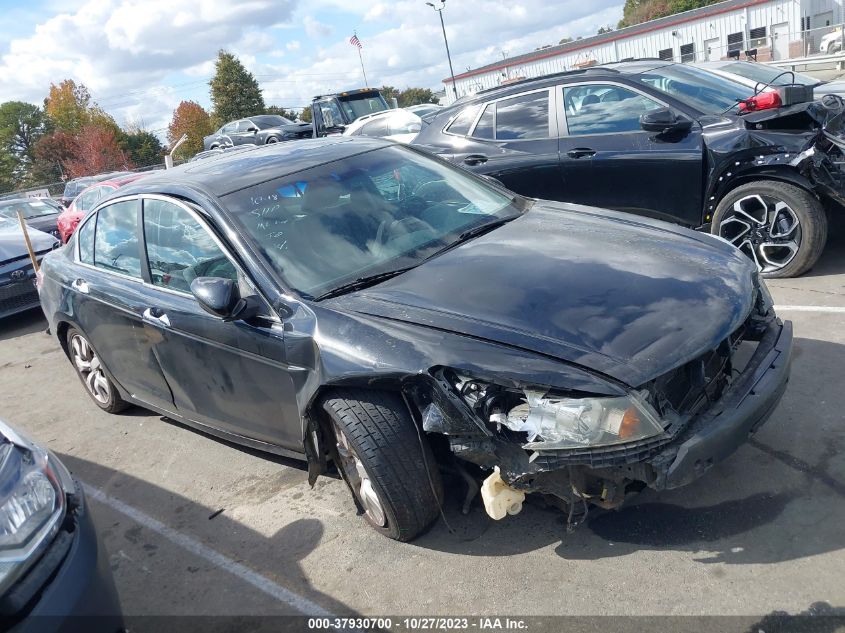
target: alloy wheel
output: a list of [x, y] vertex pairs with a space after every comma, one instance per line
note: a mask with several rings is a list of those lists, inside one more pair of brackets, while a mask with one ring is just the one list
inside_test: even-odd
[[111, 386], [104, 372], [101, 362], [91, 346], [83, 336], [76, 334], [71, 339], [70, 345], [72, 359], [76, 368], [92, 396], [103, 405], [107, 405], [111, 397]]
[[735, 202], [719, 225], [719, 235], [734, 245], [754, 261], [760, 271], [766, 273], [775, 272], [787, 266], [797, 256], [801, 243], [801, 227], [796, 213], [786, 202], [766, 195], [753, 194], [743, 197]]
[[343, 470], [354, 492], [364, 508], [367, 516], [372, 523], [379, 527], [384, 527], [386, 523], [386, 515], [366, 469], [342, 430], [334, 423], [334, 430], [337, 441], [337, 448]]

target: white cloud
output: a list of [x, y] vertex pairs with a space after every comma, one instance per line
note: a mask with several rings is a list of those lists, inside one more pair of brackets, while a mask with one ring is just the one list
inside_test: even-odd
[[306, 34], [312, 38], [325, 37], [331, 35], [333, 31], [332, 27], [321, 22], [309, 15], [305, 15], [303, 18], [303, 26]]
[[287, 50], [291, 51], [295, 51], [300, 49], [301, 43], [297, 40], [292, 40], [294, 41], [287, 42], [285, 46], [286, 46]]

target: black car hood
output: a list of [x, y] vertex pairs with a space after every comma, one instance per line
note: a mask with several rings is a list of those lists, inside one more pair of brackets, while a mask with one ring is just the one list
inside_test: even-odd
[[667, 224], [603, 210], [544, 202], [511, 222], [384, 283], [326, 302], [333, 307], [450, 331], [532, 351], [591, 369], [631, 386], [639, 386], [711, 349], [741, 325], [752, 307], [755, 269], [737, 250], [710, 237]]
[[312, 126], [308, 123], [295, 123], [293, 124], [276, 126], [271, 128], [267, 128], [261, 131], [263, 134], [267, 135], [275, 132], [297, 134], [308, 133], [312, 133]]

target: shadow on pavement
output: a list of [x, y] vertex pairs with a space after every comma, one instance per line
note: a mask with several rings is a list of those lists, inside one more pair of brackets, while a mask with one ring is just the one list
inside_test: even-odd
[[[831, 232], [821, 257], [811, 270], [801, 277], [816, 277], [836, 274], [845, 273], [845, 227], [840, 227], [835, 233]], [[840, 223], [845, 225], [845, 222]]]
[[587, 522], [567, 534], [564, 513], [527, 504], [519, 515], [495, 522], [488, 518], [477, 499], [467, 517], [459, 513], [464, 487], [457, 481], [450, 487], [444, 510], [456, 534], [451, 534], [440, 521], [429, 534], [415, 541], [416, 546], [467, 555], [483, 556], [519, 554], [554, 545], [556, 553], [565, 559], [588, 560], [622, 556], [644, 549], [685, 551], [700, 555], [694, 559], [701, 563], [760, 564], [799, 559], [845, 548], [845, 505], [842, 501], [845, 494], [845, 429], [841, 424], [841, 411], [845, 409], [845, 393], [836, 377], [845, 365], [845, 346], [825, 341], [796, 339], [791, 381], [784, 398], [770, 421], [739, 451], [687, 487], [659, 493], [648, 489], [614, 512], [591, 508]]
[[[254, 531], [216, 508], [204, 506], [170, 491], [121, 472], [66, 454], [59, 454], [60, 459], [76, 478], [98, 489], [158, 521], [259, 574], [273, 583], [318, 605], [333, 615], [356, 615], [352, 608], [313, 588], [299, 562], [318, 547], [324, 533], [323, 523], [315, 518], [298, 519], [282, 526], [271, 536]], [[298, 611], [252, 585], [246, 585], [241, 577], [232, 575], [224, 585], [203, 580], [198, 567], [187, 566], [177, 578], [151, 578], [150, 593], [169, 582], [174, 586], [203, 585], [203, 602], [199, 605], [186, 605], [189, 611], [215, 602], [215, 591], [222, 602], [230, 598], [236, 587], [247, 588], [243, 600], [244, 613], [232, 613], [231, 617], [203, 619], [209, 631], [241, 629], [230, 628], [239, 617], [249, 615], [249, 603], [264, 599], [271, 613], [301, 615]], [[143, 525], [122, 514], [120, 524], [105, 525], [97, 520], [97, 510], [119, 512], [113, 508], [98, 506], [96, 501], [89, 500], [89, 505], [94, 505], [94, 517], [99, 535], [108, 541], [143, 547], [152, 556], [165, 542], [170, 547], [177, 547], [147, 525]], [[126, 594], [135, 594], [134, 601], [148, 608], [156, 601], [150, 600], [150, 606], [136, 596], [140, 588], [123, 586], [117, 582], [123, 608], [127, 609]], [[163, 622], [136, 617], [132, 630], [159, 630]], [[214, 568], [216, 573], [227, 573], [225, 565], [198, 558], [199, 564]], [[138, 604], [128, 605], [130, 618], [138, 614]], [[121, 558], [115, 550], [115, 545], [109, 550], [113, 560]], [[186, 626], [194, 615], [186, 615], [183, 622]], [[278, 626], [284, 623], [271, 618], [270, 622]], [[201, 611], [196, 617], [205, 616]], [[148, 615], [160, 615], [152, 611]]]
[[0, 319], [0, 341], [8, 340], [46, 330], [47, 326], [47, 322], [39, 306], [30, 310]]

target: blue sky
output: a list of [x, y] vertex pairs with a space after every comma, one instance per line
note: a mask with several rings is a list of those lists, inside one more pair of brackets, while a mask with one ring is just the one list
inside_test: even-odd
[[[347, 42], [355, 30], [361, 40], [369, 85], [420, 86], [439, 90], [448, 71], [439, 20], [424, 0], [351, 2], [339, 0], [0, 0], [0, 101], [15, 99], [41, 103], [51, 84], [69, 77], [86, 84], [97, 102], [122, 125], [135, 124], [161, 133], [181, 99], [192, 99], [209, 108], [208, 86], [217, 50], [223, 48], [235, 53], [258, 78], [268, 104], [302, 108], [314, 94], [363, 85], [357, 51]], [[512, 56], [564, 38], [594, 34], [599, 26], [616, 23], [621, 16], [622, 0], [557, 0], [447, 0], [444, 14], [456, 73], [500, 59], [503, 52]]]

